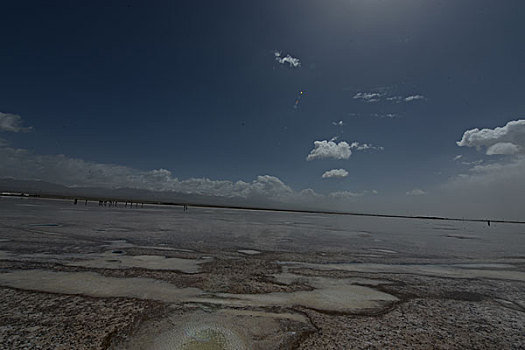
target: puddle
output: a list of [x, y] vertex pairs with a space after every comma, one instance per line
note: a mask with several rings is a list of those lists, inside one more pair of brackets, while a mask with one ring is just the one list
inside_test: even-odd
[[0, 251], [0, 260], [9, 260], [13, 258], [14, 256], [13, 254], [7, 251]]
[[373, 251], [381, 253], [393, 254], [397, 254], [398, 252], [392, 250], [386, 249], [372, 249]]
[[[296, 305], [319, 310], [345, 312], [382, 307], [398, 299], [392, 295], [361, 285], [354, 285], [367, 279], [336, 279], [321, 277], [300, 276], [289, 273], [285, 273], [274, 276], [276, 280], [282, 283], [291, 283], [296, 280], [300, 280], [316, 289], [310, 291], [284, 292], [278, 292], [262, 294], [237, 294], [225, 293], [205, 294], [197, 288], [179, 288], [167, 282], [146, 278], [123, 278], [105, 277], [94, 272], [55, 272], [43, 270], [19, 270], [0, 274], [0, 285], [23, 289], [55, 293], [72, 294], [80, 294], [97, 297], [125, 297], [156, 300], [171, 303], [202, 303], [240, 307], [252, 306], [269, 307], [279, 306], [288, 308]], [[375, 280], [370, 280], [371, 285], [379, 283]]]
[[237, 250], [237, 252], [248, 255], [256, 255], [261, 253], [260, 251], [248, 249], [244, 249], [240, 250]]
[[168, 251], [192, 252], [196, 252], [194, 250], [188, 249], [177, 248], [166, 246], [162, 244], [158, 246], [143, 246], [132, 244], [125, 240], [115, 240], [111, 241], [106, 241], [110, 244], [103, 245], [102, 247], [108, 247], [112, 249], [136, 248], [145, 249], [155, 250]]
[[[398, 300], [395, 296], [361, 285], [356, 284], [367, 279], [338, 279], [334, 278], [303, 276], [285, 272], [274, 276], [275, 280], [280, 283], [289, 284], [296, 282], [310, 286], [315, 289], [308, 291], [286, 292], [277, 292], [261, 294], [240, 294], [220, 293], [214, 294], [214, 298], [204, 297], [199, 298], [200, 302], [242, 307], [247, 306], [271, 307], [278, 306], [284, 307], [301, 306], [312, 309], [336, 312], [353, 312], [366, 309], [378, 309]], [[370, 285], [379, 285], [382, 281], [370, 280]]]
[[17, 270], [12, 272], [0, 273], [0, 285], [16, 288], [28, 290], [65, 294], [78, 294], [96, 297], [123, 297], [154, 300], [172, 303], [179, 303], [198, 296], [203, 292], [196, 288], [179, 288], [167, 282], [146, 278], [122, 278], [106, 277], [94, 272], [55, 272], [43, 270]]
[[65, 265], [72, 266], [95, 268], [117, 269], [128, 268], [141, 268], [153, 270], [174, 270], [186, 273], [196, 273], [200, 271], [200, 264], [211, 261], [211, 258], [205, 259], [194, 259], [172, 258], [168, 258], [164, 256], [152, 255], [146, 255], [130, 256], [117, 254], [112, 252], [120, 250], [114, 250], [103, 254], [94, 254], [92, 259], [69, 262]]
[[42, 224], [28, 224], [28, 226], [35, 227], [56, 227], [61, 226], [60, 224], [52, 223], [46, 223]]
[[282, 344], [290, 344], [292, 339], [305, 330], [313, 330], [304, 316], [297, 322], [291, 318], [291, 323], [287, 323], [286, 330], [282, 329], [279, 320], [282, 314], [243, 310], [226, 309], [217, 311], [207, 312], [200, 310], [174, 314], [163, 320], [146, 322], [130, 339], [112, 348], [116, 349], [136, 350], [141, 349], [162, 350], [173, 349], [183, 350], [194, 349], [233, 349], [237, 350], [246, 349], [273, 349], [282, 348]]
[[[280, 262], [280, 264], [287, 265], [296, 266], [318, 270], [340, 270], [354, 272], [383, 273], [398, 273], [417, 274], [431, 276], [453, 278], [474, 278], [503, 279], [521, 281], [525, 281], [525, 272], [504, 270], [504, 268], [514, 268], [514, 265], [500, 264], [461, 264], [439, 265], [417, 265], [413, 264], [401, 265], [376, 264], [362, 263], [322, 264], [295, 262]], [[490, 268], [496, 268], [499, 270], [490, 270]]]
[[281, 313], [260, 311], [239, 309], [222, 309], [217, 312], [218, 314], [253, 317], [258, 318], [267, 317], [265, 318], [282, 319], [286, 319], [304, 323], [308, 323], [309, 321], [305, 316], [301, 314], [286, 313]]
[[479, 237], [477, 236], [471, 235], [453, 234], [449, 234], [444, 237], [453, 238], [464, 240], [468, 240], [479, 239]]
[[157, 350], [169, 350], [173, 349], [196, 350], [201, 349], [205, 350], [240, 349], [247, 349], [244, 343], [239, 336], [232, 331], [219, 325], [204, 325], [195, 324], [191, 325], [186, 325], [182, 330], [170, 332], [159, 336], [153, 343], [151, 348]]

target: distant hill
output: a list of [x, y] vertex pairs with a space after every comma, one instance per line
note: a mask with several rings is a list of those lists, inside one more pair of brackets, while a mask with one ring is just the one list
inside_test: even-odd
[[43, 181], [31, 180], [20, 180], [8, 178], [0, 179], [0, 192], [21, 192], [45, 196], [57, 196], [89, 198], [103, 200], [119, 200], [124, 201], [128, 200], [149, 202], [180, 203], [220, 206], [242, 206], [282, 209], [313, 209], [309, 207], [293, 205], [267, 199], [258, 198], [257, 200], [247, 198], [233, 197], [205, 196], [207, 195], [182, 193], [170, 191], [153, 191], [141, 189], [127, 188], [118, 188], [114, 189], [94, 187], [69, 187]]

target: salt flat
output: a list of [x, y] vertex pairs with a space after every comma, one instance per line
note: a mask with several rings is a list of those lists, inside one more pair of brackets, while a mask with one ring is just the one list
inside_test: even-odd
[[[525, 225], [454, 221], [447, 221], [218, 209], [191, 208], [185, 213], [180, 207], [148, 206], [142, 208], [100, 207], [95, 203], [74, 205], [68, 201], [36, 199], [0, 198], [0, 293], [1, 307], [0, 347], [51, 347], [58, 342], [65, 348], [159, 349], [164, 348], [292, 348], [346, 347], [363, 348], [368, 345], [419, 348], [457, 346], [484, 348], [519, 348], [525, 345], [522, 337], [525, 327]], [[63, 328], [74, 315], [81, 315], [83, 321], [72, 333]], [[88, 344], [85, 338], [99, 318], [104, 320]], [[44, 305], [73, 296], [72, 302], [62, 302], [42, 313]], [[97, 317], [116, 313], [128, 313], [133, 318]], [[116, 304], [124, 306], [118, 312], [113, 309]]]

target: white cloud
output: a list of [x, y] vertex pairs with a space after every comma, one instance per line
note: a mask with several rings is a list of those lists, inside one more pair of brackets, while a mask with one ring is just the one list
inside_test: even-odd
[[403, 100], [406, 102], [410, 102], [420, 100], [424, 100], [425, 98], [424, 96], [420, 95], [412, 95], [405, 97]]
[[352, 143], [350, 146], [351, 149], [355, 149], [359, 151], [364, 150], [372, 149], [375, 150], [382, 150], [385, 149], [381, 146], [377, 146], [370, 144], [365, 144], [367, 143], [361, 144], [358, 142], [352, 142]]
[[287, 54], [287, 55], [283, 57], [281, 53], [282, 52], [276, 51], [274, 52], [275, 60], [281, 64], [285, 64], [288, 63], [290, 67], [292, 67], [296, 68], [301, 66], [301, 63], [299, 59], [291, 56], [292, 55]]
[[320, 141], [314, 141], [314, 148], [309, 154], [306, 159], [307, 161], [318, 159], [324, 159], [328, 158], [339, 159], [348, 159], [352, 153], [350, 149], [350, 145], [346, 142], [342, 141], [338, 143], [331, 141], [324, 140]]
[[406, 192], [406, 195], [415, 196], [425, 195], [426, 193], [426, 192], [418, 188], [414, 188], [413, 190]]
[[456, 155], [453, 160], [456, 161], [462, 158], [464, 156], [462, 155]]
[[0, 131], [18, 132], [23, 131], [27, 131], [31, 129], [31, 128], [22, 126], [22, 119], [19, 115], [7, 113], [4, 113], [0, 112]]
[[379, 102], [381, 97], [385, 94], [374, 92], [357, 92], [353, 97], [353, 99], [355, 99], [363, 101], [369, 103]]
[[512, 154], [525, 153], [525, 120], [522, 119], [508, 122], [505, 126], [492, 129], [481, 129], [476, 128], [465, 131], [461, 140], [457, 142], [457, 145], [463, 147], [475, 147], [479, 150], [482, 146], [487, 148], [486, 153], [488, 155], [503, 154]]
[[520, 146], [518, 146], [512, 143], [506, 142], [500, 142], [502, 143], [497, 143], [487, 148], [486, 154], [489, 155], [506, 155], [515, 154], [520, 152]]
[[343, 178], [348, 176], [348, 171], [347, 171], [344, 169], [333, 169], [331, 170], [327, 171], [321, 175], [323, 179], [330, 178]]

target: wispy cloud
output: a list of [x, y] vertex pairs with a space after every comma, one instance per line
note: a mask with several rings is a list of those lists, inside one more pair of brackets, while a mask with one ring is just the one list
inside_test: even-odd
[[28, 131], [32, 128], [28, 127], [23, 127], [22, 124], [22, 119], [19, 115], [15, 114], [5, 113], [0, 112], [0, 131], [17, 132], [24, 131]]
[[331, 197], [335, 199], [344, 200], [352, 199], [354, 198], [363, 196], [365, 193], [363, 192], [359, 193], [348, 191], [340, 191], [336, 192], [333, 192], [329, 194], [329, 197]]
[[332, 158], [335, 159], [348, 159], [352, 153], [350, 149], [350, 145], [346, 142], [342, 141], [338, 143], [331, 141], [323, 140], [321, 141], [314, 141], [314, 147], [308, 155], [306, 160], [311, 161], [311, 160]]
[[400, 118], [400, 115], [395, 113], [371, 113], [370, 115], [371, 117], [382, 118], [387, 118], [391, 119], [396, 118]]
[[418, 196], [425, 195], [426, 193], [426, 192], [418, 188], [414, 188], [413, 190], [406, 192], [406, 195], [413, 196]]
[[344, 178], [348, 176], [348, 171], [347, 171], [344, 169], [333, 169], [331, 170], [327, 171], [321, 175], [323, 179], [332, 178]]
[[465, 131], [461, 140], [457, 142], [457, 145], [461, 147], [474, 147], [479, 150], [485, 146], [487, 155], [510, 155], [514, 154], [525, 153], [525, 119], [510, 121], [505, 126], [492, 129], [481, 129], [476, 128]]
[[360, 100], [367, 103], [372, 103], [379, 102], [384, 94], [377, 92], [357, 92], [353, 97], [353, 99]]
[[426, 98], [422, 95], [410, 95], [412, 96], [407, 96], [402, 99], [406, 102], [410, 102], [419, 100], [423, 100]]
[[393, 102], [398, 103], [403, 103], [403, 102], [407, 103], [416, 101], [421, 100], [426, 100], [425, 96], [418, 94], [405, 96], [395, 95], [388, 95], [382, 92], [357, 92], [353, 97], [353, 99], [359, 100], [363, 102], [370, 103], [385, 101]]
[[362, 144], [358, 142], [352, 142], [352, 143], [350, 146], [351, 149], [355, 149], [359, 151], [363, 150], [367, 150], [371, 149], [376, 150], [382, 150], [385, 148], [381, 146], [377, 146], [370, 144], [365, 144], [367, 143]]
[[289, 53], [285, 56], [284, 57], [280, 51], [275, 51], [274, 54], [275, 59], [278, 63], [283, 64], [284, 64], [288, 63], [290, 67], [296, 68], [301, 66], [301, 62], [300, 62], [299, 58], [292, 57]]

